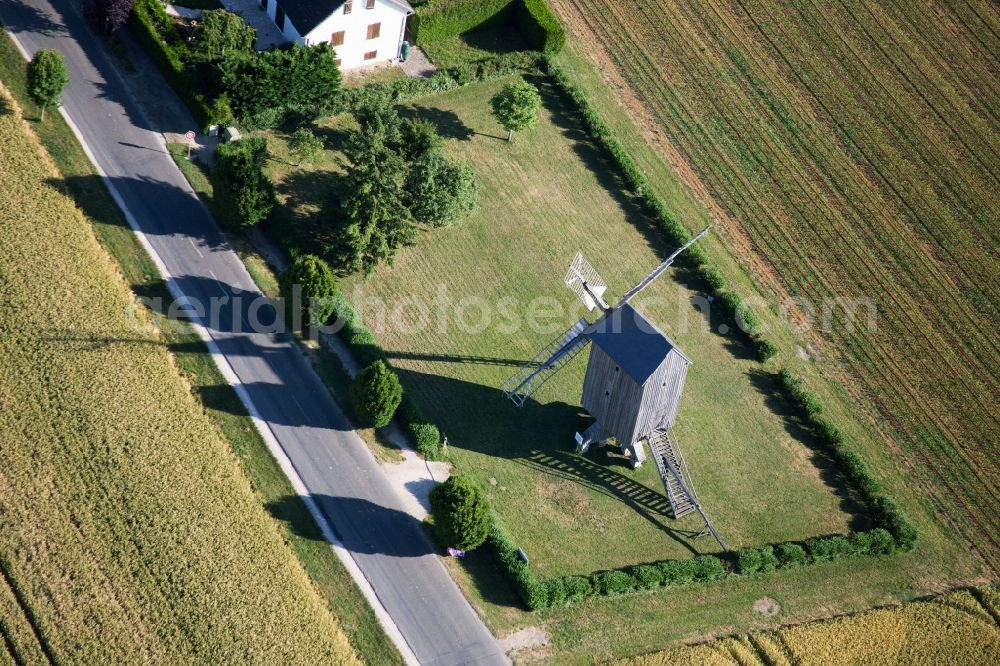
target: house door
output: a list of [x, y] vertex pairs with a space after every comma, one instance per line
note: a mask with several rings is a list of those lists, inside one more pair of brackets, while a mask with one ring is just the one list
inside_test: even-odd
[[285, 20], [285, 14], [283, 10], [280, 5], [276, 5], [275, 22], [278, 28], [283, 32]]

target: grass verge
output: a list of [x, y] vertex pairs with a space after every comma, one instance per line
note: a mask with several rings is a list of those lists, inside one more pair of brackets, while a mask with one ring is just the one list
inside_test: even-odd
[[[37, 122], [38, 110], [26, 96], [25, 63], [5, 31], [0, 39], [0, 77], [24, 111], [27, 119], [64, 177], [65, 187], [90, 220], [99, 241], [116, 261], [122, 274], [134, 292], [145, 295], [160, 295], [169, 303], [169, 296], [150, 258], [144, 251], [69, 128], [58, 114], [50, 114], [45, 123]], [[188, 380], [196, 397], [204, 390], [223, 390], [210, 401], [213, 407], [204, 407], [205, 412], [230, 443], [260, 500], [265, 505], [295, 495], [294, 490], [274, 460], [239, 400], [219, 372], [197, 335], [189, 329], [177, 333], [172, 327], [162, 327], [165, 343], [172, 349], [177, 366]], [[278, 518], [286, 541], [292, 546], [322, 597], [340, 620], [355, 650], [369, 663], [401, 663], [400, 656], [381, 628], [372, 610], [318, 530], [309, 536], [301, 533], [301, 525], [315, 525], [304, 505], [297, 500], [283, 504], [288, 510]], [[150, 313], [156, 323], [159, 314]]]

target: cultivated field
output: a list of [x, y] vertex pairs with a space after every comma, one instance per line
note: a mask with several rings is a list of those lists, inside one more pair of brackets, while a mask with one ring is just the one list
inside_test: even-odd
[[196, 403], [155, 331], [135, 329], [146, 320], [107, 255], [98, 245], [87, 221], [59, 189], [62, 182], [5, 97], [0, 98], [0, 177], [5, 193], [0, 209], [0, 288], [5, 300], [0, 312], [0, 607], [0, 625], [7, 654], [17, 662], [222, 662], [357, 663], [345, 636], [250, 487], [228, 445]]
[[552, 3], [587, 53], [606, 73], [632, 115], [703, 200], [719, 212], [720, 231], [776, 293], [803, 297], [818, 306], [831, 297], [872, 298], [878, 305], [877, 329], [847, 327], [842, 317], [817, 342], [821, 358], [837, 359], [859, 399], [874, 401], [884, 419], [884, 432], [925, 494], [995, 572], [1000, 565], [1000, 461], [995, 444], [1000, 440], [1000, 346], [993, 332], [1000, 321], [998, 290], [1000, 283], [1000, 122], [1000, 15], [990, 3], [974, 0], [952, 3], [878, 3], [855, 0], [799, 3], [741, 0], [711, 2], [556, 0]]
[[950, 593], [929, 601], [914, 602], [900, 607], [881, 609], [856, 616], [785, 629], [778, 632], [747, 635], [618, 662], [620, 666], [693, 666], [762, 665], [780, 666], [805, 663], [834, 665], [865, 664], [941, 663], [975, 666], [996, 662], [1000, 655], [1000, 594], [995, 587]]

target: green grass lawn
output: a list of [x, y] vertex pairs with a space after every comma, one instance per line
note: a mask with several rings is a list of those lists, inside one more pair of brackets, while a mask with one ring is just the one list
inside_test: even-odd
[[[577, 573], [716, 550], [714, 541], [689, 539], [688, 532], [701, 526], [694, 515], [677, 522], [668, 518], [659, 478], [652, 463], [633, 471], [616, 451], [594, 450], [586, 457], [573, 454], [573, 434], [588, 423], [578, 404], [586, 357], [579, 357], [519, 410], [496, 389], [505, 377], [579, 315], [573, 295], [561, 285], [562, 275], [577, 248], [586, 252], [618, 295], [655, 265], [667, 250], [611, 177], [611, 173], [556, 96], [545, 90], [546, 105], [539, 126], [508, 143], [489, 113], [488, 101], [503, 83], [496, 81], [429, 98], [411, 108], [441, 126], [451, 155], [474, 166], [482, 182], [479, 210], [461, 226], [422, 234], [415, 246], [402, 251], [394, 268], [382, 267], [373, 279], [349, 278], [341, 285], [358, 307], [371, 298], [395, 308], [403, 295], [430, 300], [442, 289], [453, 304], [472, 297], [492, 305], [514, 298], [513, 310], [523, 312], [533, 297], [546, 296], [566, 312], [547, 323], [550, 330], [506, 332], [494, 324], [477, 333], [463, 332], [451, 307], [441, 330], [437, 320], [420, 333], [405, 333], [387, 317], [370, 317], [369, 324], [418, 403], [449, 437], [451, 453], [459, 469], [478, 478], [488, 490], [500, 516], [542, 576]], [[653, 286], [639, 302], [694, 360], [676, 430], [701, 499], [731, 547], [845, 531], [863, 521], [824, 460], [800, 440], [798, 432], [771, 403], [770, 385], [753, 361], [734, 356], [729, 339], [708, 332], [689, 302], [694, 295], [671, 275]], [[296, 186], [296, 196], [316, 200], [323, 188], [322, 169], [334, 162], [326, 155], [309, 174], [289, 167], [279, 141], [274, 141], [273, 173], [285, 182], [310, 180], [311, 194]], [[307, 216], [316, 208], [297, 200], [299, 214]]]
[[[368, 320], [418, 401], [442, 425], [458, 468], [479, 478], [489, 490], [501, 517], [543, 576], [685, 555], [689, 552], [670, 530], [698, 527], [690, 516], [678, 525], [663, 516], [660, 484], [651, 464], [633, 473], [617, 455], [595, 450], [586, 458], [571, 454], [573, 431], [586, 423], [577, 409], [584, 359], [578, 359], [519, 411], [496, 388], [514, 366], [555, 335], [530, 332], [463, 334], [451, 327], [408, 336], [386, 324]], [[550, 296], [567, 309], [576, 303], [561, 281], [573, 252], [583, 250], [611, 284], [611, 297], [622, 292], [670, 249], [661, 246], [558, 100], [546, 91], [542, 123], [509, 145], [488, 112], [487, 101], [500, 83], [474, 85], [414, 103], [450, 137], [447, 151], [473, 165], [482, 181], [481, 209], [461, 226], [420, 234], [415, 246], [402, 251], [394, 268], [383, 268], [368, 282], [355, 277], [341, 282], [347, 292], [360, 285], [364, 295], [390, 300], [402, 295], [428, 296], [441, 284], [455, 301], [468, 294], [485, 298]], [[486, 553], [446, 562], [472, 602], [499, 635], [533, 624], [546, 631], [552, 643], [538, 654], [561, 664], [655, 651], [672, 642], [803, 621], [910, 598], [929, 589], [975, 578], [980, 567], [951, 537], [872, 424], [870, 406], [794, 351], [804, 340], [787, 329], [770, 333], [783, 349], [776, 362], [794, 367], [823, 398], [827, 411], [872, 462], [923, 532], [916, 551], [885, 560], [865, 559], [623, 597], [593, 599], [577, 605], [527, 614]], [[771, 398], [767, 379], [736, 342], [702, 330], [681, 273], [664, 277], [639, 303], [694, 360], [676, 430], [701, 499], [731, 546], [816, 535], [862, 525], [841, 485]], [[270, 229], [276, 238], [290, 236], [316, 222], [320, 204], [338, 169], [336, 147], [350, 121], [325, 120], [318, 129], [331, 146], [309, 167], [296, 168], [280, 133], [268, 133], [272, 156], [269, 167], [283, 205]], [[710, 216], [616, 105], [613, 91], [572, 49], [559, 58], [600, 105], [666, 201], [691, 230], [705, 225]], [[761, 295], [724, 240], [713, 233], [703, 241], [712, 259], [743, 294]], [[765, 595], [780, 601], [779, 615], [767, 618], [752, 611], [753, 602]], [[770, 304], [759, 309], [763, 322], [774, 325], [778, 308]], [[688, 545], [712, 551], [713, 542], [701, 540]], [[564, 326], [575, 318], [568, 312], [555, 319]]]

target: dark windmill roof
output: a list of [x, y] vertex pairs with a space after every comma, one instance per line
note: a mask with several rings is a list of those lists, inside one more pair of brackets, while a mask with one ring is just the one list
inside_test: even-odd
[[627, 303], [610, 313], [598, 323], [590, 334], [591, 341], [603, 350], [632, 380], [642, 386], [674, 349], [690, 364], [689, 359], [651, 322], [640, 312]]
[[[300, 35], [305, 36], [335, 12], [341, 10], [346, 0], [277, 0], [277, 4], [281, 7]], [[394, 5], [407, 12], [412, 13], [412, 8], [406, 0], [386, 0], [390, 5]], [[355, 11], [363, 8], [362, 0], [355, 0]], [[359, 9], [358, 5], [362, 5]]]

